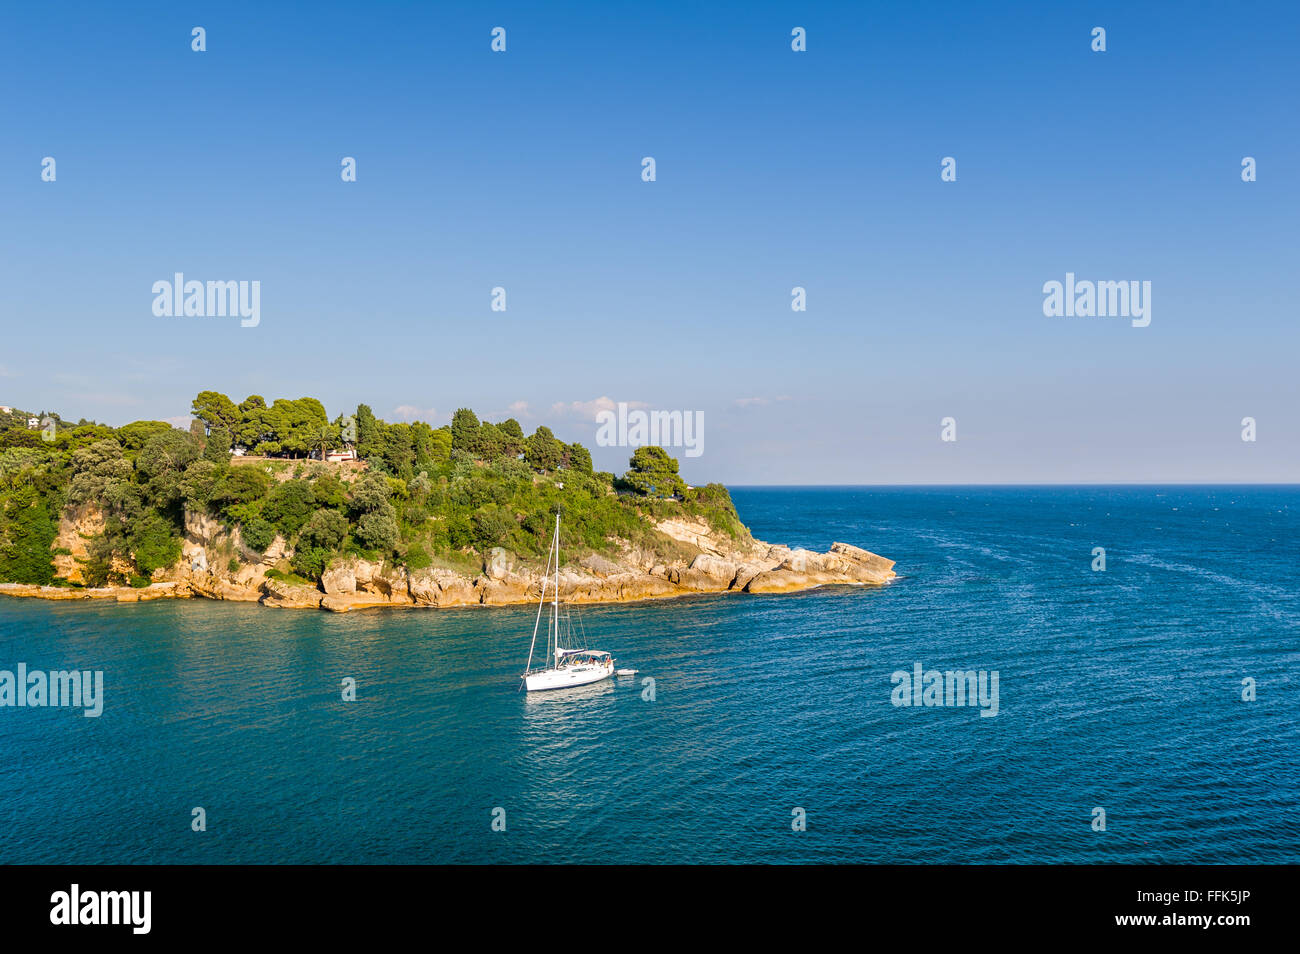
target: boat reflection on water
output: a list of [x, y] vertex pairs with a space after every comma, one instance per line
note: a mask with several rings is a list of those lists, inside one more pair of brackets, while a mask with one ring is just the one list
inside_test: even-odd
[[522, 695], [529, 707], [555, 702], [564, 702], [573, 703], [585, 701], [593, 701], [601, 697], [616, 694], [617, 686], [614, 681], [606, 679], [601, 681], [572, 687], [551, 690], [546, 692], [530, 692]]

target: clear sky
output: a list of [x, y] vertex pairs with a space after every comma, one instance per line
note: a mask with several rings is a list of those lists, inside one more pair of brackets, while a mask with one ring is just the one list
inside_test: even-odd
[[[5, 4], [0, 21], [0, 403], [119, 425], [138, 418], [184, 420], [197, 390], [321, 399], [332, 416], [366, 401], [382, 418], [446, 421], [459, 405], [588, 444], [599, 468], [624, 470], [629, 448], [598, 448], [592, 409], [600, 399], [705, 413], [704, 454], [682, 462], [687, 480], [738, 483], [998, 483], [1149, 481], [1300, 482], [1297, 300], [1299, 7], [1293, 3], [809, 3], [309, 4], [51, 4]], [[178, 272], [190, 279], [261, 281], [261, 321], [154, 317], [152, 285]], [[1081, 279], [1151, 281], [1151, 322], [1043, 316], [1043, 283]], [[340, 180], [342, 157], [356, 157], [357, 182]], [[792, 287], [807, 288], [807, 312], [791, 311]], [[1242, 157], [1256, 158], [1258, 182], [1241, 181]], [[939, 180], [944, 156], [957, 159], [957, 181]], [[957, 441], [940, 441], [940, 420], [955, 417]], [[490, 310], [492, 287], [506, 288], [507, 311]], [[192, 27], [205, 27], [207, 52], [191, 51]], [[793, 27], [807, 29], [807, 52], [791, 51]], [[1258, 441], [1240, 440], [1245, 416], [1257, 419]], [[506, 53], [490, 51], [495, 26], [506, 28]], [[56, 158], [57, 181], [41, 181], [43, 157]], [[656, 158], [656, 182], [641, 180], [643, 156]], [[1091, 50], [1094, 26], [1106, 28], [1106, 52]]]

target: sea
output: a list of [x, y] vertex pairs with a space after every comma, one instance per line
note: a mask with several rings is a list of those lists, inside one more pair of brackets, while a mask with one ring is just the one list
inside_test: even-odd
[[[518, 691], [537, 608], [383, 609], [336, 614], [197, 600], [117, 604], [0, 598], [0, 669], [102, 671], [102, 714], [62, 707], [0, 706], [0, 859], [7, 863], [565, 863], [1244, 864], [1300, 862], [1300, 488], [1259, 486], [743, 487], [732, 490], [742, 520], [759, 539], [822, 551], [841, 540], [897, 560], [898, 579], [883, 587], [834, 586], [788, 595], [722, 594], [579, 609], [589, 646], [610, 651], [637, 676], [547, 694]], [[900, 677], [934, 671], [997, 674], [996, 706], [936, 691], [929, 706]]]

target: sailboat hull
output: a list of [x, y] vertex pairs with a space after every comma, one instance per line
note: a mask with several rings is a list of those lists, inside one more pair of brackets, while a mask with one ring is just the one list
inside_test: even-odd
[[526, 689], [530, 691], [538, 691], [567, 688], [597, 682], [613, 676], [614, 668], [612, 662], [607, 666], [594, 666], [566, 667], [545, 670], [529, 674], [524, 677]]

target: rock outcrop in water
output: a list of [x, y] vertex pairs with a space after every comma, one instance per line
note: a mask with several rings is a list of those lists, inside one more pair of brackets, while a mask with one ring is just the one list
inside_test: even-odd
[[[436, 566], [411, 571], [403, 566], [351, 557], [335, 561], [324, 573], [319, 587], [292, 582], [268, 572], [283, 555], [283, 542], [278, 540], [264, 556], [251, 562], [237, 540], [214, 521], [187, 517], [182, 560], [149, 586], [85, 588], [0, 584], [0, 594], [56, 599], [112, 599], [123, 602], [190, 597], [260, 603], [270, 607], [323, 609], [338, 612], [377, 606], [442, 607], [511, 605], [536, 601], [542, 589], [542, 567], [521, 564], [514, 554], [497, 547], [490, 552], [476, 574]], [[894, 562], [858, 547], [837, 541], [826, 554], [764, 543], [745, 534], [740, 540], [717, 532], [702, 520], [675, 518], [659, 522], [654, 529], [680, 543], [681, 557], [670, 562], [627, 546], [617, 559], [593, 553], [560, 568], [560, 596], [566, 601], [582, 603], [620, 602], [728, 592], [759, 594], [788, 593], [831, 584], [882, 585], [895, 577]], [[228, 566], [231, 552], [238, 553], [233, 570]]]

